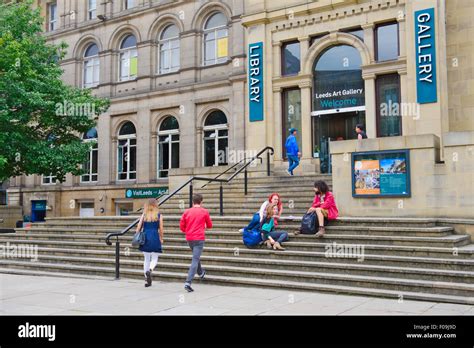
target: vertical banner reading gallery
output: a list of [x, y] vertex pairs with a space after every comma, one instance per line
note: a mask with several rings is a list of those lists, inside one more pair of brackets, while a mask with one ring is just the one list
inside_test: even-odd
[[437, 86], [436, 63], [435, 27], [435, 15], [434, 8], [430, 8], [415, 12], [415, 38], [416, 60], [417, 92], [417, 102], [421, 104], [437, 102]]
[[262, 41], [257, 43], [249, 44], [248, 59], [248, 79], [249, 101], [249, 116], [250, 122], [259, 121], [264, 121], [263, 96], [263, 45]]

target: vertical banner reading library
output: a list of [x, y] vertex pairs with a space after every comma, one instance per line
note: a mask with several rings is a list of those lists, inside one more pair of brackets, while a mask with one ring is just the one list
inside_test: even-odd
[[263, 96], [263, 90], [264, 86], [263, 77], [264, 79], [263, 70], [263, 42], [249, 44], [248, 57], [248, 75], [249, 107], [249, 118], [250, 122], [260, 121], [264, 121]]

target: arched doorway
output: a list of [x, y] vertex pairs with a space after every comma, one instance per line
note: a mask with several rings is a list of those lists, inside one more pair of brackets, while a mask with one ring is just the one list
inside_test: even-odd
[[327, 173], [331, 171], [329, 151], [329, 141], [356, 139], [355, 126], [360, 123], [365, 125], [365, 93], [361, 67], [362, 63], [359, 51], [353, 46], [343, 44], [329, 47], [318, 56], [314, 63], [313, 70], [313, 101], [312, 108], [313, 146], [314, 156], [320, 159], [321, 173]]

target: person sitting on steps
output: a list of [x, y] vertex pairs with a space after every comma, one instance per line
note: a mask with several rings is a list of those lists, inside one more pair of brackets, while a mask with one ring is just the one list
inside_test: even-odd
[[338, 216], [338, 211], [333, 194], [329, 190], [328, 185], [323, 181], [316, 181], [314, 184], [315, 197], [312, 206], [308, 209], [308, 213], [315, 212], [317, 216], [319, 224], [319, 229], [315, 236], [318, 238], [322, 237], [325, 234], [324, 219], [331, 220], [335, 220]]
[[262, 220], [260, 230], [262, 234], [262, 239], [264, 243], [269, 249], [273, 248], [275, 250], [286, 250], [280, 244], [288, 240], [288, 233], [284, 231], [275, 231], [275, 221], [274, 217], [279, 213], [278, 205], [274, 204], [271, 204], [267, 207], [264, 219]]
[[[248, 230], [252, 230], [260, 227], [262, 221], [265, 215], [266, 210], [269, 204], [273, 204], [277, 205], [278, 209], [278, 213], [274, 217], [274, 221], [276, 227], [278, 224], [278, 219], [280, 218], [283, 211], [283, 207], [281, 199], [279, 193], [272, 193], [267, 200], [263, 202], [258, 212], [254, 214], [253, 218], [246, 228]], [[238, 231], [241, 233], [245, 230], [243, 228]]]

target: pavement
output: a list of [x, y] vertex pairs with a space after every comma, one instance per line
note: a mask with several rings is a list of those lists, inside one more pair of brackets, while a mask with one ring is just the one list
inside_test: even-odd
[[0, 315], [474, 315], [474, 305], [466, 305], [392, 299], [310, 292], [289, 291], [285, 290], [211, 285], [198, 281], [193, 283], [194, 293], [186, 293], [182, 283], [155, 280], [152, 287], [145, 289], [143, 281], [127, 279], [113, 280], [98, 278], [58, 277], [0, 274]]

